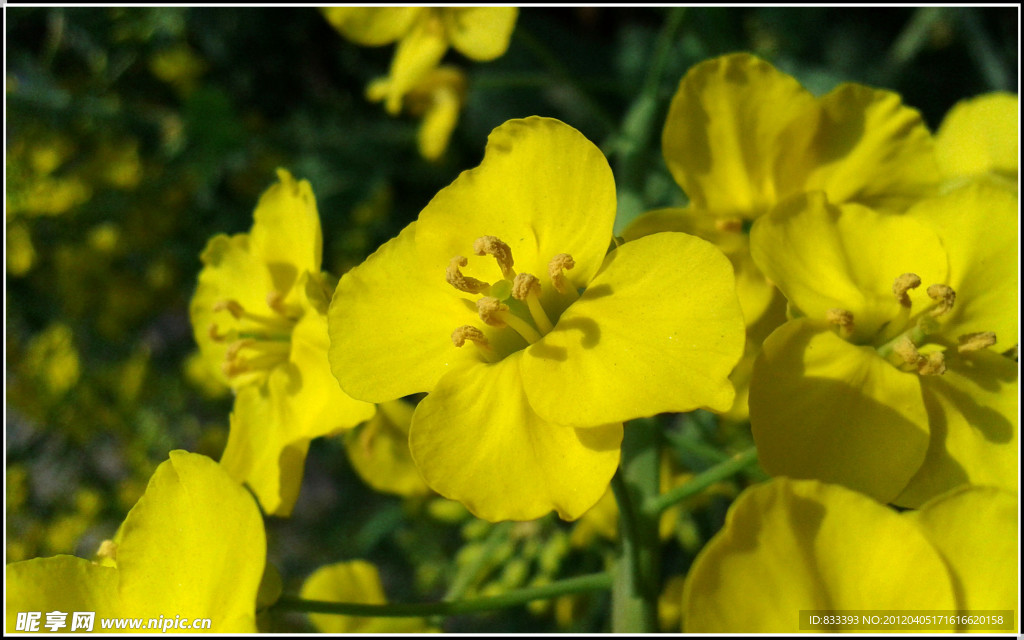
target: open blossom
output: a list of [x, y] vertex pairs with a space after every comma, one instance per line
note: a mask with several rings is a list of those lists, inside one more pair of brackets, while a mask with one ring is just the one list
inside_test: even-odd
[[640, 216], [622, 233], [627, 240], [662, 231], [681, 231], [701, 237], [719, 246], [733, 264], [737, 280], [737, 291], [748, 328], [747, 354], [732, 376], [737, 388], [737, 402], [728, 415], [740, 420], [746, 417], [746, 390], [752, 364], [762, 340], [785, 319], [779, 294], [750, 257], [749, 223], [788, 199], [810, 191], [824, 190], [832, 203], [855, 202], [892, 211], [902, 211], [917, 199], [935, 192], [938, 179], [932, 139], [918, 112], [902, 104], [898, 94], [848, 82], [819, 98], [767, 62], [747, 53], [725, 55], [696, 65], [684, 76], [672, 101], [662, 135], [662, 150], [669, 170], [690, 201], [686, 207], [661, 209]]
[[[919, 512], [898, 513], [859, 493], [815, 481], [781, 478], [747, 489], [730, 508], [724, 528], [700, 551], [687, 577], [682, 599], [684, 632], [709, 633], [792, 633], [800, 631], [801, 611], [890, 611], [969, 612], [1017, 609], [1017, 498], [1014, 493], [990, 487], [961, 487], [927, 502]], [[832, 632], [858, 629], [837, 617], [815, 630]], [[960, 627], [954, 620], [943, 620], [916, 628], [952, 632]]]
[[221, 463], [232, 476], [251, 487], [267, 513], [288, 516], [297, 497], [303, 473], [304, 460], [311, 439], [354, 426], [375, 414], [373, 405], [351, 399], [338, 388], [327, 362], [328, 342], [326, 312], [330, 296], [329, 284], [320, 270], [322, 243], [319, 218], [309, 182], [295, 180], [287, 171], [278, 170], [279, 181], [264, 193], [256, 208], [251, 232], [232, 236], [220, 235], [211, 238], [201, 256], [204, 265], [190, 308], [194, 334], [204, 359], [236, 393], [228, 441]]
[[374, 403], [427, 391], [413, 414], [410, 435], [411, 453], [427, 485], [488, 520], [536, 518], [554, 509], [565, 519], [577, 518], [600, 498], [618, 464], [623, 421], [660, 412], [729, 407], [734, 395], [727, 376], [741, 354], [743, 329], [731, 268], [719, 251], [704, 241], [683, 233], [656, 234], [621, 246], [608, 253], [616, 204], [612, 173], [599, 150], [575, 130], [556, 120], [535, 117], [508, 122], [491, 133], [483, 162], [437, 194], [413, 223], [340, 280], [329, 310], [332, 369], [347, 394]]
[[398, 42], [389, 74], [377, 88], [388, 112], [393, 115], [399, 114], [404, 97], [437, 67], [449, 46], [469, 58], [480, 61], [494, 60], [507, 50], [519, 10], [514, 7], [331, 7], [322, 9], [327, 20], [347, 39], [365, 46], [378, 46]]
[[10, 563], [6, 568], [6, 631], [15, 631], [18, 612], [95, 612], [94, 630], [99, 631], [100, 618], [177, 619], [210, 619], [209, 633], [256, 633], [255, 613], [257, 594], [266, 561], [266, 542], [262, 519], [253, 498], [208, 457], [182, 451], [171, 451], [169, 460], [157, 467], [142, 498], [134, 506], [112, 540], [103, 542], [97, 563], [67, 555]]
[[751, 233], [754, 260], [788, 298], [793, 318], [770, 334], [754, 367], [750, 395], [751, 424], [761, 463], [768, 473], [839, 483], [885, 501], [913, 507], [962, 483], [983, 484], [1015, 489], [1018, 478], [1017, 363], [1000, 354], [1018, 344], [1018, 283], [1015, 264], [1018, 208], [1016, 192], [984, 181], [917, 204], [902, 215], [887, 215], [855, 204], [834, 206], [820, 193], [792, 200], [757, 221]]

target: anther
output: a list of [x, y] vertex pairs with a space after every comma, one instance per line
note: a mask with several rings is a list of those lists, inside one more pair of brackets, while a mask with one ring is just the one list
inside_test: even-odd
[[481, 348], [488, 349], [490, 348], [489, 342], [483, 332], [475, 327], [469, 325], [465, 325], [457, 328], [452, 334], [451, 339], [456, 347], [462, 347], [467, 340], [474, 343]]
[[490, 255], [495, 258], [502, 272], [504, 278], [512, 280], [516, 274], [513, 268], [514, 263], [510, 247], [498, 238], [494, 236], [482, 236], [475, 241], [473, 246], [474, 254], [479, 256]]
[[514, 278], [512, 290], [512, 296], [518, 300], [525, 301], [536, 326], [545, 334], [553, 328], [552, 324], [540, 302], [539, 297], [541, 286], [538, 278], [529, 273], [520, 273]]
[[236, 319], [241, 319], [244, 317], [245, 313], [244, 307], [238, 302], [234, 300], [222, 300], [214, 303], [213, 307], [213, 311], [217, 312], [226, 310]]
[[839, 326], [847, 332], [852, 332], [854, 324], [854, 318], [853, 313], [848, 310], [837, 308], [833, 308], [826, 311], [826, 318], [829, 323]]
[[904, 363], [916, 365], [922, 360], [922, 356], [918, 352], [916, 347], [910, 338], [904, 335], [899, 338], [893, 345], [893, 351]]
[[931, 310], [930, 315], [937, 317], [942, 316], [953, 308], [956, 297], [955, 291], [949, 286], [942, 284], [933, 284], [927, 288], [927, 294], [934, 300], [938, 302], [935, 308]]
[[269, 308], [281, 315], [291, 319], [294, 319], [301, 315], [301, 309], [293, 308], [290, 309], [284, 302], [285, 296], [277, 290], [271, 290], [266, 297], [266, 302]]
[[459, 267], [465, 267], [468, 263], [468, 259], [462, 256], [456, 256], [451, 259], [446, 269], [446, 281], [457, 289], [464, 292], [473, 294], [480, 293], [486, 290], [491, 286], [487, 283], [479, 280], [462, 274]]
[[548, 268], [549, 276], [555, 289], [561, 293], [565, 294], [570, 292], [575, 293], [575, 289], [571, 285], [563, 273], [563, 270], [571, 270], [576, 265], [570, 254], [561, 253], [553, 257], [549, 263]]
[[722, 219], [716, 219], [714, 223], [716, 230], [726, 232], [738, 233], [742, 231], [743, 227], [743, 221], [739, 218], [726, 218]]
[[900, 304], [905, 307], [910, 307], [912, 303], [907, 293], [909, 290], [917, 288], [921, 283], [920, 277], [912, 273], [905, 273], [897, 277], [892, 287], [893, 293]]
[[945, 373], [946, 367], [944, 360], [944, 354], [941, 352], [932, 352], [926, 357], [922, 357], [917, 361], [918, 373], [922, 375], [941, 375]]
[[211, 340], [215, 342], [223, 342], [229, 339], [232, 336], [229, 334], [222, 334], [218, 333], [218, 328], [216, 324], [211, 323], [208, 330], [208, 334]]
[[508, 306], [502, 303], [496, 298], [488, 296], [484, 296], [477, 300], [476, 304], [480, 318], [488, 325], [500, 328], [506, 326], [506, 322], [500, 317], [509, 310]]
[[997, 341], [996, 334], [990, 331], [981, 332], [965, 334], [958, 337], [958, 352], [963, 353], [976, 351], [987, 348], [994, 345]]

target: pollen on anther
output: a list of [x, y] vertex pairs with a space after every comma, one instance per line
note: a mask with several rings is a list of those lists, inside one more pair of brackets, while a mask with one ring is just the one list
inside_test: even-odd
[[451, 339], [456, 347], [462, 347], [467, 340], [473, 342], [479, 346], [485, 348], [489, 348], [489, 342], [483, 332], [475, 327], [469, 325], [465, 325], [457, 328], [452, 334]]
[[555, 289], [563, 294], [569, 292], [571, 286], [563, 273], [563, 270], [570, 270], [575, 267], [575, 262], [570, 254], [562, 253], [553, 257], [549, 263], [548, 268], [549, 276]]
[[905, 307], [910, 307], [912, 303], [907, 293], [909, 290], [917, 288], [921, 283], [920, 277], [913, 273], [905, 273], [896, 278], [892, 287], [893, 293], [899, 303]]
[[480, 293], [488, 289], [491, 285], [475, 278], [469, 277], [462, 274], [459, 268], [464, 267], [468, 264], [468, 259], [462, 256], [455, 256], [450, 260], [446, 270], [446, 281], [457, 289], [464, 292], [473, 294]]
[[506, 322], [499, 317], [502, 313], [508, 311], [509, 307], [501, 302], [496, 298], [488, 296], [484, 296], [477, 300], [476, 304], [480, 318], [488, 325], [500, 328], [506, 326]]
[[927, 288], [927, 295], [938, 303], [934, 309], [929, 313], [936, 317], [943, 315], [952, 309], [954, 305], [956, 297], [955, 291], [947, 285], [941, 284], [933, 284]]
[[923, 359], [910, 338], [904, 335], [899, 338], [893, 345], [893, 351], [905, 364], [917, 364]]
[[848, 328], [852, 327], [854, 323], [854, 318], [853, 313], [848, 310], [837, 308], [833, 308], [826, 311], [826, 318], [830, 324], [839, 325], [837, 326]]
[[512, 296], [518, 300], [526, 300], [528, 296], [532, 293], [539, 295], [541, 286], [538, 278], [528, 273], [518, 273], [514, 279], [512, 289]]
[[504, 278], [512, 280], [515, 276], [515, 272], [513, 268], [514, 262], [511, 249], [508, 245], [495, 236], [482, 236], [474, 242], [473, 248], [474, 254], [479, 256], [490, 255], [495, 258], [502, 272]]
[[241, 319], [245, 313], [244, 307], [237, 301], [229, 299], [230, 300], [222, 300], [214, 303], [213, 307], [213, 311], [218, 312], [226, 309], [235, 319]]
[[994, 345], [997, 341], [996, 333], [989, 331], [984, 332], [980, 332], [964, 334], [958, 337], [958, 352], [963, 353], [976, 351], [987, 348]]
[[925, 357], [921, 357], [917, 363], [918, 369], [918, 373], [922, 375], [941, 375], [945, 373], [946, 369], [946, 365], [944, 359], [944, 354], [941, 352], [932, 352]]

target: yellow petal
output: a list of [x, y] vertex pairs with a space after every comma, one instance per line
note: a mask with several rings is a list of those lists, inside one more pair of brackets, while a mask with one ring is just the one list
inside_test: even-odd
[[991, 174], [1001, 177], [1011, 184], [1016, 185], [1018, 178], [1019, 144], [1019, 114], [1018, 97], [1012, 94], [996, 92], [958, 102], [946, 115], [935, 137], [936, 154], [941, 171], [947, 179], [972, 177]]
[[[361, 559], [319, 567], [303, 584], [300, 595], [301, 599], [364, 604], [385, 604], [386, 600], [376, 566]], [[327, 614], [309, 614], [310, 621], [319, 632], [335, 634], [346, 633], [416, 633], [428, 630], [428, 626], [422, 618], [384, 618], [362, 617]]]
[[411, 223], [395, 238], [384, 244], [362, 264], [351, 270], [341, 278], [331, 302], [328, 317], [330, 339], [329, 358], [332, 371], [343, 389], [352, 397], [371, 402], [381, 402], [432, 389], [442, 375], [455, 364], [479, 358], [472, 347], [459, 349], [453, 346], [450, 336], [458, 326], [480, 323], [475, 308], [468, 309], [462, 295], [445, 281], [445, 262], [430, 270], [422, 269], [416, 254], [415, 236], [417, 223]]
[[861, 491], [882, 501], [890, 501], [897, 496], [923, 462], [928, 444], [929, 425], [917, 373], [903, 373], [881, 358], [872, 348], [852, 345], [821, 326], [802, 318], [785, 324], [766, 339], [754, 367], [749, 398], [751, 426], [763, 468], [771, 474], [836, 483]]
[[254, 223], [251, 231], [250, 246], [252, 253], [262, 261], [271, 272], [276, 290], [283, 293], [291, 289], [300, 275], [305, 272], [319, 273], [322, 256], [322, 238], [317, 207], [310, 183], [306, 180], [297, 181], [285, 169], [278, 169], [277, 173], [279, 181], [262, 194], [254, 212]]
[[436, 11], [427, 11], [419, 12], [407, 34], [400, 40], [391, 63], [389, 74], [388, 94], [385, 103], [386, 110], [392, 115], [397, 115], [401, 109], [403, 96], [422, 80], [427, 73], [438, 65], [448, 47], [444, 24]]
[[905, 518], [862, 495], [837, 486], [781, 478], [746, 490], [729, 509], [725, 526], [698, 555], [688, 575], [683, 597], [684, 632], [693, 633], [797, 633], [800, 610], [956, 610], [953, 587], [942, 559], [919, 528]]
[[262, 519], [252, 497], [214, 462], [204, 456], [180, 451], [171, 451], [170, 460], [158, 466], [143, 496], [128, 515], [118, 534], [117, 562], [124, 615], [149, 618], [168, 617], [211, 618], [213, 632], [255, 633], [255, 601], [266, 558], [266, 545]]
[[410, 435], [411, 453], [427, 484], [443, 496], [463, 503], [474, 515], [487, 520], [532, 520], [555, 509], [564, 520], [576, 519], [597, 502], [606, 489], [617, 466], [622, 433], [621, 423], [580, 430], [544, 420], [531, 409], [523, 390], [519, 370], [520, 352], [494, 364], [475, 363], [449, 372], [415, 410]]
[[525, 351], [522, 366], [523, 383], [533, 408], [547, 420], [583, 427], [636, 418], [669, 411], [688, 411], [702, 406], [723, 412], [731, 406], [735, 394], [727, 377], [743, 353], [744, 325], [736, 296], [731, 265], [712, 244], [684, 233], [659, 233], [624, 244], [609, 255], [603, 267], [580, 298], [565, 311], [553, 330]]
[[[116, 568], [100, 566], [87, 560], [71, 556], [61, 555], [47, 558], [40, 558], [7, 564], [5, 571], [6, 618], [5, 625], [7, 634], [16, 632], [19, 613], [38, 612], [40, 616], [37, 631], [46, 632], [47, 613], [57, 611], [67, 614], [66, 627], [56, 630], [62, 633], [70, 633], [74, 612], [95, 612], [93, 630], [99, 630], [99, 619], [117, 616], [122, 609], [118, 590], [118, 572]], [[22, 627], [21, 632], [30, 631]]]
[[[284, 517], [289, 515], [298, 497], [304, 470], [304, 463], [310, 440], [288, 432], [288, 423], [282, 420], [280, 406], [272, 400], [269, 390], [265, 387], [248, 386], [238, 391], [230, 418], [230, 429], [227, 443], [220, 462], [226, 472], [239, 483], [244, 483], [250, 487], [266, 513]], [[287, 373], [280, 371], [270, 377], [287, 383]]]
[[1018, 438], [1018, 375], [1016, 362], [990, 351], [984, 350], [974, 353], [958, 355], [946, 352], [947, 371], [941, 376], [926, 376], [921, 378], [922, 391], [930, 422], [931, 439], [924, 463], [895, 503], [902, 506], [917, 507], [927, 500], [962, 484], [987, 485], [1016, 491], [1018, 480], [1019, 443]]
[[820, 321], [826, 320], [829, 309], [837, 308], [852, 311], [854, 324], [853, 342], [871, 342], [882, 326], [897, 316], [901, 309], [893, 293], [893, 282], [903, 273], [915, 273], [925, 285], [908, 293], [917, 309], [933, 305], [925, 291], [929, 284], [946, 282], [947, 270], [946, 252], [935, 233], [917, 220], [904, 216], [882, 214], [855, 204], [832, 206], [820, 192], [793, 197], [755, 222], [751, 232], [751, 252], [754, 260], [766, 275], [803, 314]]
[[1018, 342], [1018, 313], [1019, 283], [1016, 259], [1018, 254], [1019, 202], [1016, 192], [990, 184], [974, 183], [940, 197], [922, 201], [907, 212], [907, 217], [913, 217], [934, 229], [943, 242], [949, 261], [949, 281], [943, 281], [956, 291], [957, 298], [952, 310], [942, 317], [942, 333], [952, 340], [965, 333], [992, 331], [996, 332], [998, 352], [1010, 348]]
[[342, 35], [356, 43], [367, 46], [378, 46], [393, 42], [408, 33], [417, 17], [425, 9], [418, 7], [379, 7], [375, 8], [355, 7], [322, 7], [321, 10], [326, 18]]
[[417, 137], [420, 153], [427, 160], [436, 160], [442, 156], [448, 145], [449, 140], [458, 120], [461, 102], [457, 93], [449, 87], [438, 87], [432, 95], [432, 106], [428, 109], [418, 130]]
[[909, 512], [904, 516], [919, 525], [927, 537], [945, 559], [953, 576], [960, 611], [1001, 610], [1014, 610], [1014, 621], [1019, 620], [1017, 580], [1018, 564], [1018, 501], [1016, 493], [991, 487], [961, 487], [926, 503], [919, 512]]
[[842, 84], [820, 99], [819, 105], [822, 112], [811, 146], [807, 152], [815, 168], [807, 178], [803, 190], [825, 190], [831, 202], [854, 202], [874, 208], [902, 211], [918, 199], [935, 193], [938, 180], [932, 138], [918, 111], [902, 104], [899, 94], [855, 84]]
[[238, 328], [240, 324], [228, 311], [214, 311], [215, 304], [229, 300], [236, 300], [243, 308], [259, 313], [268, 312], [266, 295], [275, 289], [271, 274], [264, 263], [250, 251], [250, 234], [239, 234], [229, 237], [222, 234], [210, 239], [200, 257], [204, 266], [199, 275], [197, 288], [189, 307], [194, 336], [206, 365], [223, 384], [230, 385], [232, 381], [222, 372], [229, 341], [215, 341], [211, 336], [211, 327], [216, 327], [216, 331], [222, 335]]
[[442, 9], [446, 33], [453, 47], [467, 57], [480, 61], [491, 60], [500, 56], [507, 50], [519, 10], [514, 7], [473, 7], [471, 8], [448, 8]]
[[[547, 263], [559, 253], [569, 253], [577, 265], [565, 274], [576, 287], [585, 286], [600, 267], [611, 239], [616, 207], [615, 184], [609, 165], [599, 149], [573, 128], [555, 119], [534, 117], [508, 121], [491, 132], [481, 166], [465, 172], [435, 196], [418, 217], [415, 241], [422, 260], [421, 268], [435, 278], [441, 277], [452, 256], [470, 256], [474, 240], [485, 235], [497, 236], [511, 247], [516, 272], [527, 272], [542, 279], [542, 298], [547, 309], [559, 295], [547, 283]], [[465, 273], [489, 283], [502, 278], [495, 260], [488, 257], [471, 257]]]
[[419, 475], [411, 456], [408, 435], [414, 407], [403, 399], [380, 404], [376, 415], [367, 423], [346, 433], [345, 440], [347, 455], [354, 469], [366, 483], [378, 491], [405, 496], [427, 495], [431, 492]]
[[[748, 54], [733, 54], [700, 63], [691, 69], [683, 79], [672, 101], [662, 137], [663, 152], [670, 171], [697, 209], [713, 211], [720, 216], [750, 218], [761, 214], [789, 192], [780, 192], [779, 177], [797, 188], [801, 187], [808, 168], [791, 152], [803, 150], [813, 125], [816, 106], [814, 97], [793, 78], [776, 70], [768, 63]], [[796, 120], [803, 126], [794, 127]]]

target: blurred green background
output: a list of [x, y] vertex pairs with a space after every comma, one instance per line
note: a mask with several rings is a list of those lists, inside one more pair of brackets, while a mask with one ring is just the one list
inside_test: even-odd
[[[449, 50], [446, 59], [468, 72], [469, 94], [447, 153], [434, 164], [417, 155], [415, 118], [393, 118], [362, 96], [369, 81], [386, 73], [394, 47], [364, 48], [345, 41], [314, 8], [6, 8], [6, 562], [67, 552], [90, 558], [102, 540], [111, 536], [170, 449], [183, 448], [218, 458], [225, 442], [231, 399], [197, 368], [187, 307], [200, 267], [198, 255], [210, 235], [248, 231], [254, 205], [280, 165], [313, 183], [324, 230], [324, 268], [339, 276], [410, 222], [437, 191], [481, 160], [488, 131], [510, 118], [541, 115], [562, 119], [602, 147], [632, 203], [651, 208], [684, 200], [660, 159], [660, 130], [669, 100], [687, 68], [702, 59], [742, 49], [759, 54], [819, 94], [846, 80], [897, 90], [933, 129], [957, 100], [994, 90], [1017, 91], [1017, 8], [522, 8], [508, 53], [492, 62], [474, 63]], [[600, 537], [584, 547], [566, 544], [574, 526], [548, 517], [526, 529], [482, 524], [441, 500], [406, 500], [374, 493], [352, 471], [337, 438], [313, 443], [301, 496], [292, 519], [268, 521], [269, 554], [291, 593], [314, 568], [344, 559], [366, 557], [379, 565], [391, 600], [439, 598], [477, 548], [490, 541], [493, 554], [472, 589], [480, 593], [600, 569], [614, 546]], [[446, 631], [601, 630], [606, 625], [605, 595], [530, 607], [531, 616], [514, 611], [448, 621]], [[720, 523], [730, 499], [719, 495], [688, 511], [666, 553], [666, 563], [681, 572]], [[728, 444], [707, 415], [671, 423], [682, 435], [719, 449]], [[636, 99], [650, 82], [656, 89], [656, 111], [648, 127], [637, 125]], [[661, 75], [648, 78], [660, 34], [679, 11]], [[262, 621], [275, 630], [309, 629], [301, 615]], [[683, 460], [695, 472], [709, 460]]]

